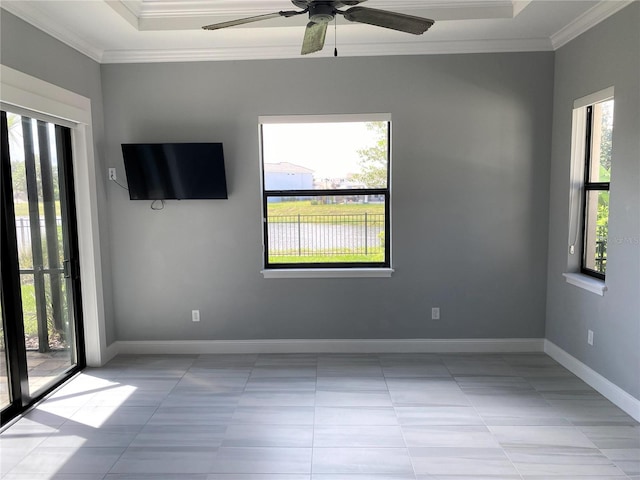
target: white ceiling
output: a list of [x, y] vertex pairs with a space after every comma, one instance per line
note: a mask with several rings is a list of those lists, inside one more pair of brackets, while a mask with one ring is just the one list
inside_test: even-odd
[[[287, 0], [2, 0], [1, 7], [101, 63], [225, 60], [283, 58], [299, 58], [306, 17], [279, 18], [216, 31], [203, 31], [201, 25], [285, 10], [298, 10]], [[633, 0], [584, 1], [572, 0], [368, 0], [363, 6], [400, 12], [434, 19], [436, 24], [423, 35], [417, 36], [367, 25], [350, 23], [339, 16], [337, 23], [337, 43], [340, 56], [356, 56], [524, 51], [551, 51], [561, 46], [627, 5]], [[334, 29], [330, 28], [324, 50], [308, 57], [333, 56]]]

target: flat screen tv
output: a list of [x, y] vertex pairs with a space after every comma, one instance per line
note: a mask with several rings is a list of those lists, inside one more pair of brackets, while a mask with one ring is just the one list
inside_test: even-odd
[[131, 200], [208, 199], [228, 199], [223, 150], [221, 143], [150, 143], [145, 144], [121, 144], [130, 198]]

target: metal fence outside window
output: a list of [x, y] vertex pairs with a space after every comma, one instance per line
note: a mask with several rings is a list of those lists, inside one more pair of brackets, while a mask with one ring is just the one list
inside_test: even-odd
[[286, 256], [290, 255], [303, 256], [321, 255], [328, 256], [334, 256], [358, 254], [369, 254], [380, 250], [384, 245], [385, 214], [362, 214], [336, 215], [304, 215], [268, 216], [268, 243], [270, 256]]
[[608, 226], [598, 226], [596, 230], [596, 234], [597, 240], [596, 239], [595, 261], [596, 271], [603, 273], [606, 271], [607, 249], [608, 230]]
[[[19, 253], [31, 250], [31, 226], [29, 217], [16, 217], [16, 230], [17, 244]], [[45, 220], [42, 216], [40, 219], [40, 228], [43, 233], [45, 230]], [[56, 217], [56, 224], [58, 228], [62, 227], [62, 217]]]

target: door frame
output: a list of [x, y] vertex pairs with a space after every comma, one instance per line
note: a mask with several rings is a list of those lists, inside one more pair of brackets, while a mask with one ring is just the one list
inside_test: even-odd
[[0, 65], [0, 106], [11, 111], [65, 126], [71, 127], [73, 159], [73, 175], [75, 182], [76, 211], [80, 268], [80, 276], [82, 280], [82, 302], [84, 341], [87, 366], [102, 366], [117, 353], [115, 343], [107, 346], [105, 305], [104, 298], [101, 245], [98, 201], [99, 191], [103, 198], [105, 194], [104, 175], [99, 174], [94, 148], [91, 99], [13, 69], [4, 65]]

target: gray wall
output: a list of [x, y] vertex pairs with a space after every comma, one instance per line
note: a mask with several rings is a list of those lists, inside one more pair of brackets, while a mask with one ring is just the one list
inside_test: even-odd
[[108, 237], [105, 169], [102, 168], [104, 132], [103, 126], [104, 120], [102, 104], [102, 90], [99, 64], [91, 59], [46, 34], [4, 10], [0, 10], [0, 63], [91, 99], [95, 160], [97, 164], [99, 224], [102, 250], [102, 263], [106, 321], [105, 328], [107, 345], [116, 340], [115, 326], [113, 322], [110, 255], [109, 254]]
[[[1, 10], [1, 63], [91, 98], [99, 176], [98, 193], [107, 322], [107, 344], [115, 340], [157, 339], [545, 337], [545, 296], [547, 338], [636, 397], [640, 399], [640, 294], [640, 154], [639, 3], [635, 3], [555, 52], [545, 53], [372, 58], [307, 59], [303, 60], [101, 66], [8, 13]], [[349, 113], [392, 112], [394, 121], [393, 154], [393, 262], [396, 272], [391, 279], [265, 280], [261, 277], [260, 212], [257, 118], [260, 114]], [[562, 274], [567, 268], [569, 162], [572, 100], [612, 85], [616, 87], [616, 100], [609, 256], [606, 296], [600, 297], [565, 283]], [[124, 180], [119, 143], [140, 141], [224, 141], [231, 198], [227, 201], [169, 202], [163, 212], [151, 212], [148, 202], [129, 202], [127, 193], [103, 178], [107, 166], [115, 166]], [[443, 319], [437, 323], [427, 320], [430, 306], [441, 306]], [[202, 309], [202, 323], [192, 324], [189, 310]], [[586, 346], [586, 329], [595, 330], [595, 346]]]
[[[555, 69], [555, 89], [551, 178], [548, 295], [546, 334], [548, 339], [635, 397], [640, 398], [640, 118], [640, 3], [635, 3], [590, 30], [556, 52]], [[607, 280], [608, 291], [601, 297], [565, 283], [562, 273], [567, 270], [571, 120], [573, 100], [610, 86], [615, 86], [615, 102]], [[587, 346], [587, 329], [594, 330], [594, 347]]]
[[[322, 59], [197, 63], [102, 65], [106, 166], [115, 166], [124, 181], [120, 143], [134, 142], [224, 141], [230, 197], [227, 201], [170, 201], [162, 212], [151, 211], [149, 202], [129, 201], [127, 192], [111, 183], [107, 186], [112, 255], [115, 318], [119, 340], [330, 338], [500, 338], [544, 336], [548, 228], [549, 168], [553, 88], [553, 53], [542, 53]], [[257, 124], [258, 115], [347, 113], [390, 112], [393, 116], [393, 277], [389, 279], [342, 279], [264, 280], [261, 275], [261, 219]], [[432, 305], [442, 308], [442, 320], [435, 322], [428, 319]], [[201, 309], [202, 322], [192, 324], [189, 312]]]

